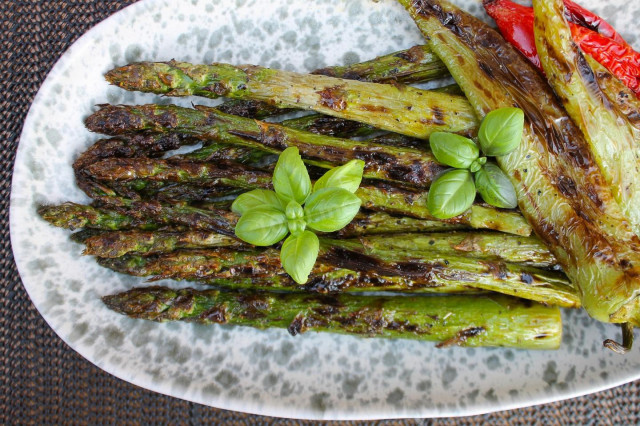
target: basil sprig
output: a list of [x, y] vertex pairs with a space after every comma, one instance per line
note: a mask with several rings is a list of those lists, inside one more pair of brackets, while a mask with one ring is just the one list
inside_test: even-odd
[[351, 222], [360, 209], [361, 201], [354, 193], [358, 188], [362, 180], [364, 165], [363, 160], [352, 160], [344, 165], [331, 169], [312, 186], [308, 172], [296, 147], [289, 147], [282, 152], [275, 167], [273, 178], [274, 191], [258, 189], [242, 194], [232, 204], [231, 210], [241, 215], [235, 228], [235, 235], [242, 240], [257, 246], [269, 246], [277, 243], [289, 235], [281, 246], [280, 258], [283, 269], [299, 284], [306, 283], [319, 254], [319, 239], [313, 231], [322, 232], [333, 232], [341, 229]]
[[508, 177], [496, 164], [487, 162], [487, 156], [502, 156], [514, 151], [520, 144], [524, 127], [524, 112], [517, 108], [503, 108], [489, 112], [483, 120], [479, 130], [477, 143], [473, 140], [459, 135], [443, 132], [436, 132], [430, 135], [430, 146], [437, 161], [453, 168], [442, 173], [432, 184], [428, 195], [427, 206], [431, 214], [436, 218], [445, 219], [460, 215], [470, 208], [473, 203], [477, 191], [486, 203], [501, 208], [516, 208], [517, 198], [514, 187]]

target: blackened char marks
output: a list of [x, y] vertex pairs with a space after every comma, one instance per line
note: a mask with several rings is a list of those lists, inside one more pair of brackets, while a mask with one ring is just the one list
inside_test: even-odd
[[305, 316], [301, 314], [298, 314], [292, 321], [289, 325], [287, 329], [289, 333], [293, 336], [295, 336], [305, 331]]
[[591, 93], [594, 96], [600, 99], [606, 109], [611, 110], [614, 108], [609, 99], [602, 91], [599, 84], [594, 71], [588, 63], [584, 55], [579, 50], [575, 43], [574, 46], [576, 53], [576, 67], [585, 85]]
[[224, 96], [226, 96], [229, 92], [230, 91], [226, 84], [225, 84], [221, 82], [214, 82], [213, 84], [206, 86], [202, 88], [203, 91], [212, 93], [213, 94], [217, 97]]
[[481, 70], [491, 79], [495, 79], [496, 78], [491, 66], [489, 66], [486, 62], [482, 61], [478, 61], [478, 65]]
[[460, 15], [455, 13], [444, 11], [440, 5], [425, 1], [414, 1], [414, 6], [417, 13], [425, 17], [435, 16], [447, 29], [459, 36], [465, 35], [465, 33], [460, 27]]
[[404, 164], [400, 165], [394, 164], [389, 164], [387, 171], [387, 176], [391, 179], [396, 181], [409, 183], [419, 186], [430, 183], [436, 175], [445, 169], [445, 168], [435, 163], [421, 163], [416, 161], [409, 165]]
[[474, 337], [479, 336], [487, 330], [483, 327], [469, 327], [471, 328], [464, 329], [460, 331], [454, 336], [436, 345], [437, 348], [445, 348], [453, 346], [464, 346], [468, 339]]
[[227, 315], [226, 308], [223, 304], [219, 306], [215, 306], [205, 311], [198, 317], [199, 321], [207, 323], [214, 323], [223, 324], [227, 322]]
[[440, 107], [436, 106], [432, 108], [433, 118], [433, 120], [434, 124], [439, 125], [444, 125], [445, 123], [445, 113]]
[[424, 49], [420, 46], [414, 46], [409, 49], [403, 52], [398, 52], [395, 56], [408, 62], [415, 63], [420, 63], [424, 58]]
[[145, 127], [145, 121], [141, 116], [132, 114], [125, 108], [120, 106], [102, 105], [100, 109], [91, 115], [85, 120], [85, 124], [88, 129], [93, 132], [111, 135], [118, 135], [130, 131], [143, 130]]
[[362, 104], [358, 106], [360, 110], [369, 112], [378, 113], [385, 113], [390, 112], [388, 108], [382, 105], [376, 105]]
[[346, 95], [343, 86], [339, 85], [338, 86], [328, 87], [322, 90], [316, 92], [320, 97], [319, 101], [320, 105], [324, 106], [331, 109], [335, 111], [340, 111], [344, 110], [347, 106]]
[[269, 301], [267, 296], [260, 295], [256, 294], [250, 294], [239, 297], [239, 301], [241, 308], [243, 318], [249, 319], [253, 319], [262, 318], [266, 316], [265, 312], [268, 311], [271, 305]]
[[568, 198], [575, 197], [577, 193], [576, 185], [573, 179], [568, 176], [558, 176], [557, 179], [556, 186], [563, 195]]

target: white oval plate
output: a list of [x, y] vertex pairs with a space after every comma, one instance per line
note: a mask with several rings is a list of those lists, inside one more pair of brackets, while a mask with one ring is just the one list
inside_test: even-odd
[[[196, 62], [250, 63], [305, 72], [321, 66], [362, 60], [424, 42], [409, 16], [394, 1], [348, 0], [280, 0], [265, 2], [254, 0], [145, 0], [121, 11], [89, 31], [64, 54], [49, 75], [35, 99], [25, 123], [15, 163], [10, 212], [11, 237], [16, 263], [30, 297], [47, 322], [65, 342], [94, 364], [121, 379], [158, 392], [216, 407], [274, 416], [317, 419], [366, 419], [470, 415], [548, 402], [604, 389], [640, 378], [640, 350], [623, 357], [601, 348], [603, 339], [620, 336], [617, 328], [595, 322], [579, 311], [565, 312], [564, 342], [560, 351], [538, 352], [507, 349], [435, 349], [431, 343], [367, 339], [314, 333], [293, 337], [284, 330], [259, 331], [241, 327], [164, 324], [132, 320], [106, 309], [99, 297], [143, 284], [143, 280], [110, 272], [98, 266], [92, 258], [80, 256], [81, 246], [69, 241], [69, 232], [51, 227], [36, 215], [36, 205], [66, 201], [88, 201], [75, 185], [71, 165], [76, 156], [98, 138], [84, 129], [82, 120], [100, 103], [142, 103], [168, 101], [154, 96], [129, 93], [107, 85], [101, 75], [110, 68], [133, 61], [177, 59]], [[611, 18], [617, 28], [634, 32], [625, 34], [632, 43], [636, 39], [640, 2], [611, 2], [606, 6], [596, 0], [583, 2]], [[456, 0], [468, 10], [480, 15], [479, 1]], [[180, 99], [177, 103], [187, 106], [192, 102], [213, 103], [202, 99]]]

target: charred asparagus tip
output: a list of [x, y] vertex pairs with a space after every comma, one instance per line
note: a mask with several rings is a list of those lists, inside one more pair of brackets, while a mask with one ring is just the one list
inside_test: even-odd
[[603, 346], [613, 351], [618, 354], [622, 355], [628, 353], [632, 349], [633, 339], [634, 339], [633, 332], [633, 326], [629, 323], [621, 323], [622, 333], [622, 344], [619, 343], [611, 339], [607, 339], [603, 342]]

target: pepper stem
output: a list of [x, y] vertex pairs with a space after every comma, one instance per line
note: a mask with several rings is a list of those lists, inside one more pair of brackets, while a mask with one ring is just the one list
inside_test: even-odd
[[619, 354], [625, 354], [629, 352], [632, 348], [633, 340], [634, 339], [633, 332], [633, 326], [629, 323], [621, 323], [622, 333], [622, 344], [619, 343], [611, 339], [608, 339], [603, 342], [603, 346]]

